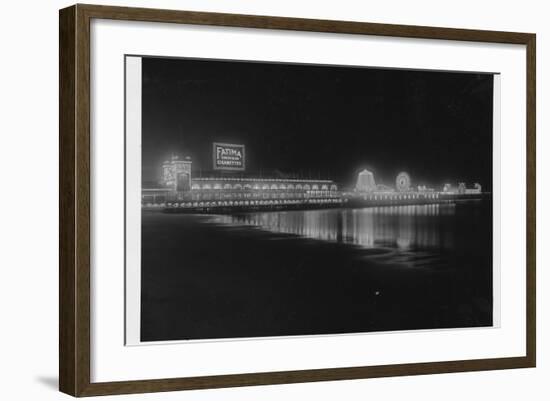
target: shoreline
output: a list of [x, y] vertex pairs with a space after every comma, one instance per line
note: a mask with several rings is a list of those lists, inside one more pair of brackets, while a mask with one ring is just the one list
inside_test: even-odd
[[[394, 226], [397, 217], [384, 215], [390, 231], [374, 232], [383, 236], [370, 249], [349, 242], [327, 241], [247, 226], [211, 221], [211, 215], [171, 215], [145, 212], [143, 216], [142, 285], [142, 341], [156, 341], [279, 336], [488, 326], [492, 324], [491, 256], [483, 248], [486, 239], [475, 241], [462, 233], [476, 234], [481, 223], [470, 214], [431, 216], [446, 227], [425, 226], [425, 219], [412, 223], [403, 215], [405, 226]], [[403, 249], [404, 228], [411, 233], [413, 241]], [[452, 248], [441, 248], [450, 238], [455, 242]], [[460, 230], [449, 237], [448, 230], [457, 230], [456, 223]], [[437, 235], [436, 243], [430, 238]]]

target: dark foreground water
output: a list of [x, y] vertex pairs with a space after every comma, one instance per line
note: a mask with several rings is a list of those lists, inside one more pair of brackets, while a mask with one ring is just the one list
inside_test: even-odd
[[142, 272], [141, 339], [147, 341], [321, 334], [400, 330], [492, 326], [492, 218], [490, 202], [466, 202], [455, 204], [249, 213], [233, 215], [193, 215], [144, 212], [142, 216]]

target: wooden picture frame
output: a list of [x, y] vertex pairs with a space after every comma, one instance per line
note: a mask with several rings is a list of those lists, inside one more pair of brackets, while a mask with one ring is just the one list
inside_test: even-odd
[[[352, 22], [163, 10], [89, 5], [77, 5], [59, 10], [60, 43], [60, 87], [59, 122], [60, 126], [59, 207], [60, 223], [59, 362], [59, 391], [75, 396], [87, 396], [274, 384], [356, 379], [410, 375], [534, 367], [536, 359], [535, 228], [536, 211], [535, 164], [535, 100], [536, 34]], [[251, 28], [383, 36], [526, 45], [527, 94], [526, 136], [527, 146], [527, 212], [526, 243], [527, 257], [525, 263], [526, 285], [526, 356], [422, 363], [273, 372], [94, 383], [90, 381], [91, 344], [90, 325], [90, 72], [90, 21], [95, 18], [102, 19]]]

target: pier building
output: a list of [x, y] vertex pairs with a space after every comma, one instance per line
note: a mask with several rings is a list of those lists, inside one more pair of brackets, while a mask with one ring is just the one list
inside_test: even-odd
[[176, 155], [162, 164], [163, 178], [157, 187], [142, 189], [142, 205], [146, 207], [165, 206], [194, 209], [199, 208], [258, 208], [304, 206], [322, 206], [339, 205], [342, 201], [341, 194], [336, 183], [332, 180], [254, 176], [247, 175], [243, 173], [215, 173], [206, 176], [194, 177], [192, 173], [192, 162], [190, 158], [180, 159]]

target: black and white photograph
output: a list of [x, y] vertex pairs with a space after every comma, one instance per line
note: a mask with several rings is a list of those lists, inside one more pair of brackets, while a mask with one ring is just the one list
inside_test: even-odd
[[126, 195], [138, 213], [127, 212], [127, 238], [136, 236], [139, 249], [127, 250], [126, 269], [139, 273], [133, 282], [138, 305], [127, 305], [138, 318], [136, 327], [128, 328], [140, 344], [168, 341], [238, 339], [488, 327], [498, 325], [498, 304], [495, 298], [494, 229], [499, 219], [493, 214], [495, 175], [493, 168], [495, 117], [499, 94], [499, 75], [485, 72], [396, 69], [376, 67], [137, 56], [127, 57], [139, 61], [138, 92], [127, 91], [126, 105], [139, 105], [139, 130], [126, 130], [127, 147], [138, 141], [140, 171], [126, 170], [126, 183], [137, 182], [139, 199]]

